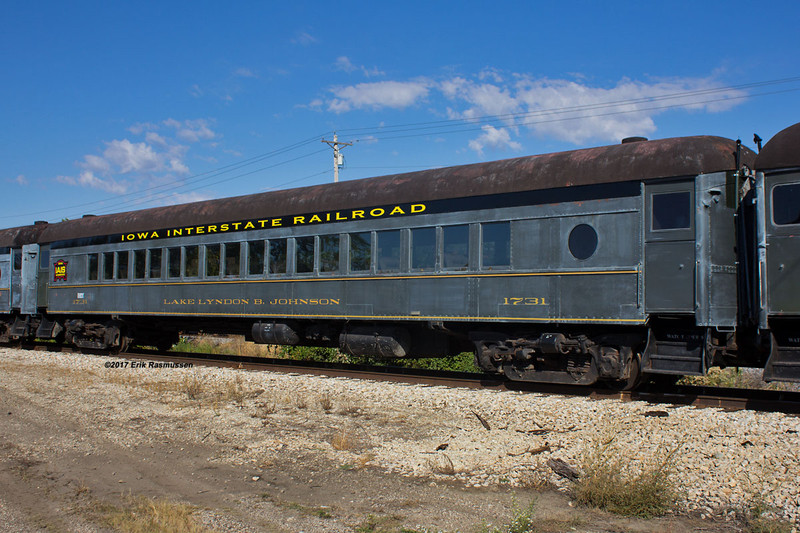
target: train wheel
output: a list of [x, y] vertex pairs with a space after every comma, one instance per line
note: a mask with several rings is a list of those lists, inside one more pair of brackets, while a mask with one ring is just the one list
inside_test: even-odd
[[615, 390], [626, 391], [632, 390], [639, 386], [642, 382], [642, 375], [640, 359], [638, 355], [633, 355], [630, 365], [630, 370], [628, 378], [619, 380], [608, 381], [607, 383], [609, 387]]

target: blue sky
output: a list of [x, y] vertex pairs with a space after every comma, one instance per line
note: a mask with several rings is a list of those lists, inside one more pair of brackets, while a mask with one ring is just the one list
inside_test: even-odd
[[26, 2], [7, 0], [0, 4], [0, 179], [4, 196], [0, 228], [49, 221], [329, 182], [333, 179], [331, 148], [319, 141], [337, 131], [341, 141], [358, 141], [345, 149], [341, 180], [609, 144], [634, 134], [654, 138], [706, 134], [742, 139], [750, 147], [754, 131], [766, 139], [800, 119], [800, 2], [507, 2], [445, 1], [367, 2]]

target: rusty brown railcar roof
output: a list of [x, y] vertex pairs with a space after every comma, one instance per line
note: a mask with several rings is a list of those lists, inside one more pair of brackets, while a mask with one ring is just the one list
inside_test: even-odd
[[0, 230], [0, 247], [14, 247], [18, 248], [25, 244], [37, 243], [39, 236], [48, 225], [46, 224], [38, 224], [36, 225], [24, 226]]
[[[696, 136], [638, 142], [443, 168], [256, 194], [86, 218], [50, 224], [41, 235], [42, 243], [94, 236], [251, 219], [258, 219], [395, 204], [605, 183], [687, 176], [735, 169], [735, 142], [724, 138], [709, 136]], [[752, 168], [754, 153], [744, 147], [742, 162]]]
[[755, 169], [763, 171], [779, 169], [800, 167], [800, 122], [779, 132], [768, 141], [756, 158], [755, 163]]

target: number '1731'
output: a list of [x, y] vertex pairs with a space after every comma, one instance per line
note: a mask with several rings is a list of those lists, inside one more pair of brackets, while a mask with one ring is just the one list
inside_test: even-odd
[[501, 305], [548, 305], [545, 298], [541, 297], [505, 297]]

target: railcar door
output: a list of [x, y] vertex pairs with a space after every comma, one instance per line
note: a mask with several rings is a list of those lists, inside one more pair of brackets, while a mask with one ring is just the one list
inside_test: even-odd
[[763, 203], [766, 207], [763, 224], [765, 252], [760, 255], [759, 272], [760, 302], [762, 309], [762, 318], [766, 320], [771, 333], [771, 343], [770, 356], [764, 371], [764, 380], [800, 381], [800, 172], [789, 172], [768, 174], [763, 179]]
[[35, 314], [37, 310], [39, 255], [39, 244], [31, 244], [22, 246], [22, 256], [21, 271], [20, 312], [23, 314]]
[[9, 249], [6, 251], [0, 250], [0, 313], [5, 313], [10, 311], [11, 305], [11, 280], [12, 276], [11, 261], [11, 250]]
[[767, 211], [766, 222], [766, 278], [763, 286], [766, 290], [766, 299], [768, 315], [800, 317], [800, 172], [766, 177], [765, 187]]

